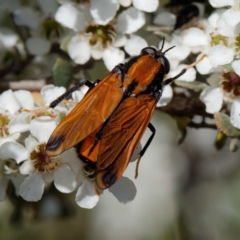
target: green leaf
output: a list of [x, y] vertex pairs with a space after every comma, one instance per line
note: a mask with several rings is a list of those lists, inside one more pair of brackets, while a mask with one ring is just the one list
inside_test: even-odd
[[178, 86], [193, 90], [200, 91], [207, 87], [208, 85], [204, 83], [197, 81], [190, 82], [182, 81], [174, 81], [174, 83]]
[[73, 68], [70, 62], [67, 61], [61, 58], [57, 58], [57, 59], [53, 67], [53, 74], [54, 84], [57, 86], [63, 86], [67, 88], [68, 88], [71, 82], [72, 77], [73, 73]]
[[223, 113], [219, 112], [218, 112], [214, 114], [214, 116], [217, 128], [223, 133], [229, 137], [240, 137], [240, 129], [235, 128], [230, 122], [230, 120], [229, 116]]

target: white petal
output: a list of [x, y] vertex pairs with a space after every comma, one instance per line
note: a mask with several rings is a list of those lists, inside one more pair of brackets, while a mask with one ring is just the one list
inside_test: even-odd
[[0, 202], [4, 200], [5, 200], [6, 196], [6, 185], [7, 187], [6, 179], [3, 178], [3, 175], [0, 175]]
[[218, 8], [221, 7], [234, 5], [234, 0], [209, 0], [209, 2], [214, 8]]
[[230, 121], [234, 127], [239, 128], [240, 128], [240, 100], [238, 99], [234, 100], [234, 101], [231, 108], [230, 117]]
[[75, 179], [76, 175], [75, 174], [70, 168], [67, 164], [61, 164], [58, 169], [54, 172], [54, 184], [57, 189], [61, 192], [65, 193], [69, 193], [75, 190], [76, 186], [77, 183]]
[[216, 11], [215, 11], [208, 17], [208, 21], [213, 28], [217, 28], [217, 22], [219, 18], [222, 14], [224, 11], [225, 10], [221, 9]]
[[38, 141], [34, 138], [31, 136], [25, 139], [25, 147], [29, 150], [27, 151], [31, 152], [37, 147], [38, 143]]
[[234, 38], [234, 28], [235, 28], [234, 26], [230, 26], [225, 23], [227, 22], [223, 19], [224, 18], [220, 16], [217, 22], [217, 29], [219, 34], [223, 36]]
[[176, 21], [176, 16], [173, 14], [169, 12], [163, 11], [165, 12], [162, 12], [158, 14], [154, 17], [153, 23], [157, 25], [169, 26], [171, 26], [169, 27], [174, 26], [174, 25]]
[[82, 161], [79, 158], [77, 154], [77, 152], [75, 148], [72, 148], [62, 153], [61, 156], [62, 159], [61, 162], [64, 163], [69, 166], [72, 171], [76, 174], [78, 173], [80, 169], [83, 165]]
[[0, 158], [5, 159], [11, 158], [12, 159], [16, 160], [17, 163], [19, 163], [28, 158], [28, 153], [27, 149], [20, 144], [16, 142], [7, 142], [3, 144], [2, 145], [0, 148]]
[[116, 47], [122, 47], [126, 44], [127, 40], [127, 39], [126, 35], [119, 33], [118, 33], [116, 37], [114, 43], [113, 41], [113, 46]]
[[16, 134], [13, 134], [10, 136], [5, 137], [1, 138], [0, 139], [0, 146], [5, 143], [8, 142], [14, 142], [16, 141], [14, 140], [19, 138], [19, 134], [18, 133], [14, 133]]
[[109, 47], [105, 49], [103, 53], [103, 59], [104, 63], [109, 71], [110, 71], [118, 64], [123, 62], [125, 57], [125, 55], [123, 51], [117, 48]]
[[133, 2], [134, 7], [140, 10], [147, 12], [155, 12], [157, 10], [159, 3], [159, 1], [157, 0], [150, 0], [146, 1], [138, 0], [132, 0]]
[[27, 7], [23, 7], [23, 8], [18, 9], [14, 11], [14, 20], [18, 26], [19, 25], [26, 26], [30, 28], [34, 29], [38, 27], [40, 23], [40, 20], [38, 16], [37, 12], [36, 12], [31, 8]]
[[[170, 43], [166, 41], [165, 40], [164, 48], [165, 50], [171, 47], [175, 46], [175, 47], [166, 53], [166, 56], [171, 59], [176, 59], [180, 61], [181, 61], [187, 58], [191, 52], [191, 48], [187, 46], [181, 44], [177, 41], [171, 41]], [[159, 49], [160, 49], [162, 45], [162, 40], [159, 44]]]
[[171, 86], [169, 85], [168, 85], [164, 87], [162, 95], [160, 99], [157, 104], [157, 107], [166, 106], [171, 100], [173, 95], [173, 91]]
[[35, 169], [34, 170], [33, 166], [29, 160], [25, 161], [23, 163], [19, 168], [20, 173], [24, 175], [28, 175], [32, 173]]
[[19, 190], [20, 186], [25, 179], [27, 177], [20, 174], [14, 174], [14, 175], [12, 174], [11, 178], [11, 182], [12, 182], [15, 188], [15, 192], [16, 196], [19, 196]]
[[40, 92], [43, 98], [44, 102], [44, 103], [47, 107], [51, 102], [55, 100], [60, 96], [66, 92], [66, 88], [64, 87], [59, 87], [52, 85], [48, 85], [44, 86], [41, 90], [41, 92]]
[[[191, 68], [187, 70], [184, 74], [180, 76], [177, 80], [183, 80], [181, 81], [191, 82], [195, 80], [196, 78], [196, 70], [193, 68]], [[175, 76], [181, 72], [183, 68], [187, 67], [189, 65], [184, 64], [180, 64], [179, 66], [169, 73], [170, 78]]]
[[91, 56], [96, 60], [100, 60], [102, 57], [103, 49], [96, 48], [92, 47], [91, 50]]
[[212, 47], [211, 48], [209, 51], [208, 57], [211, 64], [214, 66], [222, 65], [230, 63], [233, 60], [234, 56], [234, 50], [231, 48], [219, 44]]
[[58, 6], [57, 2], [54, 0], [37, 0], [37, 1], [41, 8], [44, 13], [48, 15], [54, 15], [57, 10]]
[[[209, 74], [213, 69], [213, 67], [208, 58], [209, 57], [205, 57], [201, 62], [196, 65], [196, 68], [199, 73], [203, 75], [205, 74]], [[199, 54], [196, 60], [200, 59], [201, 58], [203, 54]]]
[[207, 36], [204, 31], [198, 28], [193, 27], [183, 31], [181, 35], [182, 37], [182, 44], [186, 45], [187, 46], [194, 47], [203, 46], [208, 44], [208, 40]]
[[231, 8], [227, 10], [223, 13], [222, 18], [223, 18], [227, 25], [232, 26], [236, 26], [240, 21], [240, 12], [235, 10]]
[[117, 0], [100, 0], [102, 1], [96, 0], [91, 0], [90, 9], [90, 11], [95, 23], [102, 25], [105, 25], [109, 23], [114, 17], [116, 13], [119, 8], [119, 4]]
[[137, 191], [137, 190], [133, 182], [134, 181], [132, 181], [126, 177], [121, 177], [114, 185], [109, 188], [109, 190], [119, 201], [119, 202], [123, 203], [127, 203], [131, 201], [135, 198]]
[[29, 52], [34, 55], [44, 55], [48, 53], [49, 53], [51, 45], [49, 41], [45, 39], [36, 37], [30, 37], [32, 38], [28, 38], [26, 42], [26, 45]]
[[142, 49], [148, 46], [147, 42], [146, 41], [146, 40], [139, 36], [135, 35], [131, 35], [131, 36], [128, 40], [124, 48], [127, 53], [132, 56], [135, 55], [139, 55]]
[[77, 36], [72, 37], [68, 44], [68, 52], [70, 56], [74, 61], [75, 62], [79, 64], [84, 64], [90, 59], [91, 55], [91, 51], [89, 43], [87, 39], [81, 37], [81, 36], [75, 35]]
[[116, 30], [121, 33], [125, 33], [130, 34], [135, 32], [141, 28], [145, 23], [145, 14], [142, 12], [133, 7], [131, 7], [126, 10], [120, 13], [118, 17], [118, 21], [116, 26]]
[[205, 103], [206, 107], [206, 112], [210, 113], [214, 113], [219, 111], [222, 107], [223, 99], [223, 93], [221, 89], [221, 88], [210, 87], [206, 87], [202, 92], [200, 96], [201, 101], [202, 101]]
[[240, 60], [236, 60], [232, 62], [232, 65], [231, 63], [233, 70], [234, 68], [235, 73], [239, 75], [240, 77]]
[[29, 91], [23, 90], [20, 90], [13, 92], [16, 98], [20, 104], [22, 108], [31, 109], [33, 109], [34, 105], [34, 101], [32, 95]]
[[43, 180], [41, 175], [36, 172], [34, 172], [28, 176], [21, 185], [19, 191], [20, 196], [25, 200], [28, 201], [34, 201], [32, 202], [38, 201], [40, 200], [43, 194], [45, 184]]
[[57, 125], [55, 120], [47, 116], [41, 116], [43, 117], [39, 117], [32, 120], [30, 124], [30, 131], [34, 137], [36, 137], [40, 143], [46, 143], [48, 140], [51, 134], [56, 127], [56, 125]]
[[43, 179], [46, 184], [52, 183], [54, 180], [54, 172], [49, 172], [51, 173], [43, 174], [42, 177]]
[[222, 82], [222, 77], [220, 73], [214, 73], [210, 75], [207, 79], [207, 81], [210, 85], [214, 87], [219, 87], [220, 85], [221, 80]]
[[81, 186], [79, 188], [77, 192], [75, 200], [76, 200], [76, 202], [80, 207], [90, 209], [96, 206], [100, 198], [99, 194], [96, 190], [94, 182], [91, 182], [87, 180], [85, 180]]
[[20, 105], [16, 99], [11, 89], [8, 90], [4, 92], [0, 95], [0, 106], [7, 110], [12, 114], [16, 113], [20, 108]]
[[119, 4], [120, 4], [124, 7], [129, 7], [130, 6], [132, 1], [130, 0], [118, 0]]
[[88, 24], [88, 23], [90, 20], [90, 14], [88, 8], [87, 9], [84, 5], [80, 5], [78, 6], [68, 2], [59, 7], [55, 15], [55, 20], [64, 26], [72, 29], [76, 31], [83, 31]]
[[82, 100], [85, 94], [83, 91], [79, 90], [76, 91], [72, 93], [72, 97], [73, 101], [78, 103], [79, 102]]
[[12, 118], [8, 126], [8, 130], [10, 134], [16, 133], [19, 132], [24, 132], [29, 130], [30, 128], [30, 124], [32, 117], [32, 113], [27, 112], [23, 112], [19, 114]]
[[0, 28], [0, 41], [4, 46], [6, 48], [11, 48], [15, 46], [18, 40], [18, 35], [17, 37], [16, 33], [11, 30], [7, 28]]

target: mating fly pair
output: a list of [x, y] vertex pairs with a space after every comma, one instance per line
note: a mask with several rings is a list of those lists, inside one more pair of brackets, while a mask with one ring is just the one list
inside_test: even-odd
[[74, 91], [83, 85], [87, 85], [90, 89], [85, 96], [55, 129], [47, 143], [46, 152], [48, 156], [55, 156], [60, 154], [69, 148], [76, 147], [77, 152], [81, 160], [85, 162], [85, 166], [92, 178], [96, 179], [97, 186], [101, 189], [109, 188], [112, 185], [121, 177], [142, 137], [147, 127], [151, 130], [152, 134], [139, 154], [139, 160], [143, 155], [151, 142], [155, 134], [155, 128], [150, 122], [152, 116], [157, 103], [161, 96], [164, 87], [185, 73], [187, 69], [196, 65], [203, 57], [183, 70], [177, 75], [164, 81], [165, 75], [169, 73], [170, 65], [165, 53], [173, 47], [162, 52], [164, 44], [164, 40], [161, 49], [157, 50], [151, 47], [144, 48], [138, 56], [132, 57], [127, 63], [117, 65], [108, 75], [96, 84], [86, 80], [81, 82], [51, 103], [49, 107], [53, 108]]

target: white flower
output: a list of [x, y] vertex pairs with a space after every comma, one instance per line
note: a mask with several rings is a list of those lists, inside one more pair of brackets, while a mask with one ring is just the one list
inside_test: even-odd
[[6, 196], [6, 188], [8, 184], [9, 181], [11, 181], [15, 187], [16, 195], [19, 195], [19, 188], [25, 177], [19, 173], [18, 167], [15, 161], [11, 160], [14, 159], [18, 162], [23, 160], [27, 157], [27, 153], [22, 145], [13, 141], [9, 141], [4, 143], [0, 146], [0, 201], [4, 200]]
[[[48, 117], [40, 117], [32, 120], [30, 126], [30, 131], [33, 137], [28, 137], [25, 141], [26, 148], [22, 149], [22, 151], [17, 151], [14, 156], [10, 156], [13, 158], [19, 163], [25, 160], [20, 168], [20, 172], [25, 175], [28, 175], [20, 186], [19, 193], [26, 201], [37, 201], [41, 199], [45, 185], [53, 181], [56, 188], [60, 191], [66, 193], [72, 192], [76, 188], [77, 184], [75, 178], [80, 166], [80, 162], [74, 149], [67, 150], [59, 156], [55, 157], [48, 157], [45, 152], [46, 143], [52, 132], [56, 126], [56, 121]], [[11, 141], [5, 144], [6, 149], [4, 153], [6, 157], [13, 154], [12, 151], [13, 147]], [[25, 159], [19, 157], [23, 155], [26, 156]]]
[[[11, 134], [29, 131], [30, 129], [30, 125], [31, 121], [34, 116], [34, 112], [28, 111], [30, 112], [22, 112], [17, 115], [13, 117], [9, 123], [8, 128], [9, 133]], [[48, 106], [51, 102], [55, 100], [65, 92], [67, 90], [63, 87], [59, 87], [51, 85], [46, 85], [41, 89], [41, 93], [45, 106]], [[18, 100], [25, 109], [30, 110], [34, 109], [34, 104], [32, 96], [29, 91], [20, 90], [19, 91], [15, 91], [14, 94], [18, 99]], [[52, 114], [53, 111], [51, 110], [44, 112], [53, 116], [51, 117], [57, 118], [58, 114], [56, 113], [61, 113], [61, 112], [65, 113], [68, 112], [66, 108], [63, 103], [60, 103], [54, 108], [54, 114]], [[11, 90], [8, 94], [11, 96]]]
[[210, 113], [214, 113], [220, 111], [222, 107], [223, 102], [229, 103], [227, 105], [230, 111], [230, 120], [233, 126], [240, 129], [240, 108], [239, 99], [240, 93], [239, 89], [240, 83], [240, 77], [234, 72], [228, 72], [226, 73], [215, 73], [210, 76], [207, 80], [210, 85], [201, 92], [200, 99], [206, 104], [206, 112]]
[[[114, 48], [118, 48], [124, 46], [128, 40], [124, 34], [130, 34], [135, 32], [141, 28], [145, 23], [145, 17], [144, 13], [134, 7], [130, 7], [126, 10], [122, 11], [116, 18], [113, 25], [109, 22], [114, 18], [119, 7], [119, 2], [116, 0], [105, 0], [100, 2], [95, 0], [91, 1], [90, 10], [85, 6], [80, 4], [66, 3], [60, 6], [55, 15], [55, 19], [64, 26], [72, 29], [78, 33], [76, 35], [71, 37], [68, 43], [67, 49], [70, 56], [77, 64], [85, 64], [92, 57], [97, 60], [103, 58], [106, 67], [110, 70], [117, 64], [124, 61], [124, 54], [122, 50], [118, 49], [114, 51]], [[132, 38], [132, 45], [136, 46], [140, 45], [136, 37], [134, 42]], [[108, 52], [113, 52], [113, 55], [109, 55]]]
[[[16, 140], [19, 136], [19, 133], [15, 132], [11, 132], [10, 128], [10, 124], [12, 127], [11, 121], [18, 115], [21, 108], [27, 108], [32, 109], [33, 107], [33, 99], [31, 93], [27, 91], [23, 90], [19, 90], [14, 92], [11, 90], [7, 90], [0, 95], [0, 117], [1, 121], [0, 128], [0, 146], [5, 142], [12, 141]], [[13, 123], [13, 127], [15, 127], [14, 125]], [[17, 132], [21, 132], [21, 129], [20, 131]]]
[[[98, 188], [94, 177], [94, 170], [90, 169], [82, 162], [81, 161], [82, 166], [78, 174], [77, 178], [80, 184], [80, 185], [77, 191], [76, 198], [75, 197], [76, 202], [80, 207], [85, 208], [91, 209], [91, 208], [95, 207], [98, 202], [103, 191]], [[135, 198], [136, 192], [136, 188], [134, 184], [131, 180], [126, 177], [122, 176], [119, 180], [108, 189], [121, 203], [127, 203], [131, 201]], [[130, 162], [131, 162], [138, 158], [139, 154], [141, 150], [142, 149], [140, 143], [139, 145], [134, 152], [134, 153]]]
[[[80, 180], [80, 185], [77, 191], [76, 197], [75, 199], [77, 204], [81, 207], [90, 209], [96, 206], [100, 198], [100, 194], [102, 193], [102, 190], [98, 189], [98, 188], [94, 180], [91, 180], [87, 179], [82, 170], [80, 171], [78, 175], [78, 179]], [[121, 203], [127, 203], [131, 201], [135, 198], [136, 192], [136, 188], [134, 184], [131, 180], [127, 178], [122, 176], [115, 184], [108, 189]]]

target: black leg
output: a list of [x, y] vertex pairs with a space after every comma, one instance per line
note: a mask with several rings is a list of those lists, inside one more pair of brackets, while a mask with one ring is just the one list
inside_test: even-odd
[[155, 135], [156, 131], [155, 127], [150, 123], [149, 123], [148, 127], [152, 133], [145, 145], [139, 154], [139, 157], [136, 164], [135, 177], [136, 179], [138, 176], [138, 171], [139, 165], [141, 158], [144, 154], [151, 143]]
[[163, 82], [163, 86], [165, 86], [172, 83], [172, 82], [184, 74], [188, 69], [193, 67], [195, 66], [204, 59], [207, 55], [205, 53], [201, 58], [194, 62], [192, 64], [181, 70], [181, 72], [172, 78], [170, 78], [166, 80]]
[[[96, 83], [94, 82], [95, 83], [88, 81], [90, 80], [85, 80], [83, 81], [82, 81], [77, 84], [73, 87], [67, 91], [55, 100], [50, 104], [50, 108], [53, 108], [57, 106], [61, 101], [67, 97], [72, 93], [77, 90], [82, 86], [85, 85], [89, 87], [90, 89], [94, 88], [94, 87]], [[97, 82], [100, 80], [95, 81]]]

